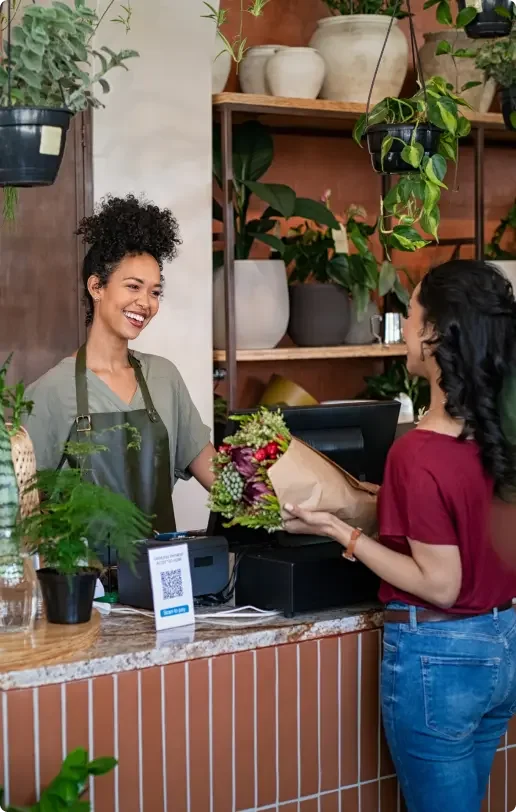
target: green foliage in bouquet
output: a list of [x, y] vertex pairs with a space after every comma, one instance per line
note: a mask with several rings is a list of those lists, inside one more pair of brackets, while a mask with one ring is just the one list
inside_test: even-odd
[[266, 529], [269, 533], [282, 529], [280, 506], [267, 471], [288, 449], [291, 437], [280, 411], [270, 411], [264, 407], [254, 415], [233, 415], [232, 420], [239, 423], [239, 430], [233, 435], [225, 439], [213, 461], [213, 470], [217, 478], [211, 490], [209, 505], [211, 511], [219, 513], [227, 520], [225, 527], [238, 525], [254, 529]]
[[42, 791], [40, 799], [37, 803], [28, 807], [11, 806], [5, 807], [3, 787], [0, 787], [0, 810], [7, 812], [67, 812], [91, 812], [92, 807], [90, 801], [80, 799], [87, 789], [88, 780], [89, 776], [101, 776], [107, 774], [117, 766], [117, 759], [110, 757], [101, 757], [90, 761], [86, 750], [82, 748], [77, 748], [66, 757], [56, 778]]

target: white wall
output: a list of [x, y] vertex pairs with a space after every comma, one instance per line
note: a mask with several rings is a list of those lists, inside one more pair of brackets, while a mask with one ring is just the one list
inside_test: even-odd
[[[167, 357], [178, 366], [205, 423], [212, 426], [212, 323], [211, 200], [211, 62], [215, 33], [213, 22], [200, 17], [206, 10], [201, 0], [132, 0], [133, 12], [131, 30], [127, 36], [122, 26], [103, 21], [96, 45], [107, 45], [114, 49], [135, 48], [141, 57], [130, 61], [130, 72], [120, 70], [108, 76], [112, 92], [105, 97], [106, 109], [94, 112], [94, 188], [96, 201], [106, 194], [143, 193], [158, 205], [171, 208], [180, 224], [183, 242], [179, 257], [165, 269], [166, 290], [159, 314], [133, 346], [137, 349]], [[205, 526], [207, 518], [206, 494], [196, 482], [178, 483], [174, 498], [178, 528], [196, 529]]]

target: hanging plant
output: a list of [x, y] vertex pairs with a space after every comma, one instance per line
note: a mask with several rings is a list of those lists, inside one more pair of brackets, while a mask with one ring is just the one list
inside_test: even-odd
[[436, 19], [441, 25], [453, 26], [459, 29], [464, 29], [468, 37], [475, 39], [484, 39], [504, 37], [510, 34], [515, 17], [514, 0], [479, 0], [473, 5], [466, 0], [458, 0], [457, 4], [459, 10], [454, 22], [450, 2], [450, 0], [427, 0], [424, 4], [425, 9], [436, 7]]
[[475, 55], [476, 67], [484, 71], [486, 79], [492, 79], [498, 84], [503, 117], [507, 129], [516, 131], [516, 31], [513, 31], [510, 36], [504, 39], [484, 43]]
[[[208, 2], [204, 0], [204, 4], [209, 12], [201, 17], [212, 20], [216, 23], [217, 32], [222, 44], [222, 48], [216, 58], [223, 52], [228, 52], [235, 63], [236, 63], [237, 69], [247, 50], [247, 37], [244, 37], [244, 0], [240, 0], [240, 15], [239, 30], [231, 43], [222, 32], [221, 27], [227, 22], [228, 14], [227, 10], [222, 8], [218, 10]], [[271, 0], [251, 0], [246, 12], [255, 17], [261, 16], [265, 7]]]
[[[0, 187], [20, 187], [50, 185], [55, 181], [64, 151], [66, 135], [72, 115], [91, 107], [103, 107], [102, 101], [95, 95], [98, 87], [106, 94], [111, 89], [105, 77], [115, 66], [127, 69], [126, 60], [139, 55], [135, 50], [124, 50], [116, 53], [104, 45], [94, 50], [92, 41], [100, 23], [113, 6], [112, 0], [101, 17], [86, 5], [86, 0], [75, 0], [74, 8], [56, 0], [49, 7], [35, 4], [25, 7], [20, 25], [12, 26], [12, 12], [14, 0], [7, 0], [7, 36], [0, 66]], [[11, 191], [4, 195], [4, 216], [13, 219], [17, 192]], [[113, 21], [128, 26], [131, 13], [131, 6], [127, 4]]]
[[[466, 136], [471, 128], [470, 122], [460, 111], [461, 106], [468, 107], [467, 103], [453, 92], [453, 86], [440, 77], [433, 77], [410, 99], [386, 98], [374, 107], [370, 114], [361, 116], [355, 125], [353, 137], [360, 145], [362, 137], [366, 135], [374, 169], [381, 174], [398, 174], [403, 175], [382, 201], [379, 229], [381, 241], [389, 253], [391, 249], [415, 252], [430, 242], [414, 227], [419, 224], [423, 232], [437, 240], [440, 220], [439, 202], [442, 189], [446, 189], [447, 160], [457, 161], [459, 138]], [[392, 217], [397, 223], [392, 226], [389, 221]]]

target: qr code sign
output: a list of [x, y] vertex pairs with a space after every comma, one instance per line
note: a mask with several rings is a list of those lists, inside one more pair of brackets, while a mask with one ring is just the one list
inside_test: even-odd
[[181, 597], [183, 596], [183, 586], [182, 573], [181, 569], [176, 569], [174, 570], [166, 571], [160, 573], [163, 596], [163, 600], [169, 600]]

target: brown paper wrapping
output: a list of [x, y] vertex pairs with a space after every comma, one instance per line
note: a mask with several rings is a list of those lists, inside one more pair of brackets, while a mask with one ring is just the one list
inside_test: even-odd
[[379, 486], [369, 483], [360, 482], [323, 455], [305, 443], [293, 437], [286, 453], [267, 471], [282, 508], [287, 503], [307, 509], [329, 512], [354, 527], [360, 527], [366, 535], [374, 535], [377, 530], [376, 505]]

